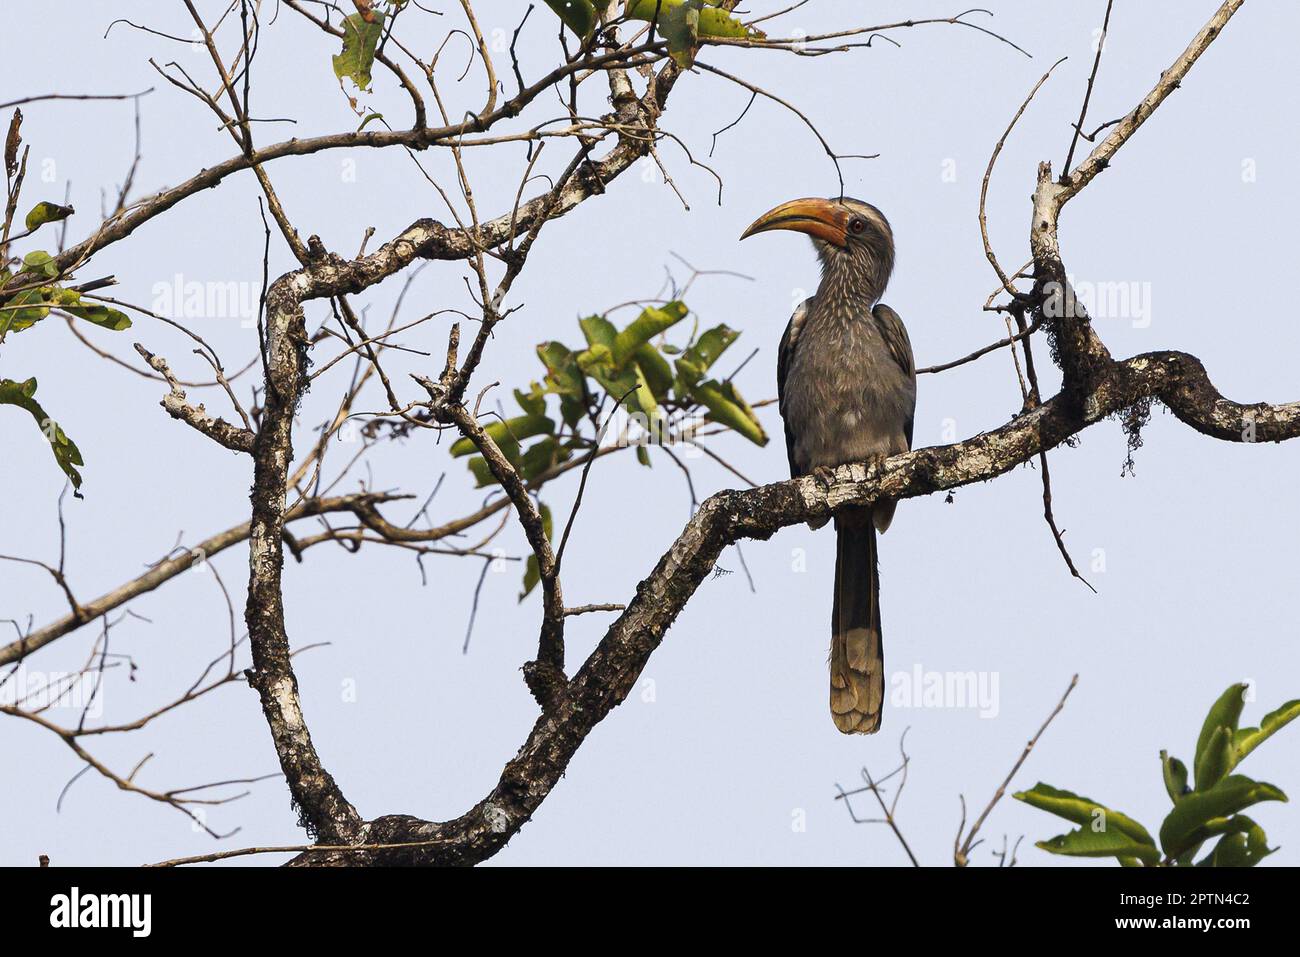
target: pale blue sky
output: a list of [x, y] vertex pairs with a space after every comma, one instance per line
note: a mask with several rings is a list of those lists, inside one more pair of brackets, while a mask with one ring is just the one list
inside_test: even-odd
[[[733, 551], [720, 564], [737, 573], [705, 582], [650, 662], [638, 690], [593, 733], [539, 813], [495, 860], [504, 864], [903, 864], [905, 856], [885, 828], [851, 824], [833, 788], [892, 768], [904, 727], [913, 763], [899, 822], [924, 863], [949, 864], [961, 793], [981, 808], [1076, 671], [1080, 686], [1014, 784], [1045, 781], [1110, 803], [1156, 828], [1167, 807], [1156, 753], [1165, 746], [1188, 762], [1207, 705], [1233, 680], [1258, 683], [1246, 723], [1300, 692], [1295, 613], [1300, 445], [1251, 447], [1210, 441], [1156, 410], [1129, 478], [1119, 423], [1102, 423], [1051, 456], [1057, 517], [1099, 595], [1070, 580], [1042, 520], [1039, 473], [1025, 467], [991, 484], [903, 504], [881, 547], [887, 672], [979, 672], [998, 680], [997, 717], [959, 708], [889, 707], [879, 736], [844, 738], [825, 713], [833, 535], [797, 527], [744, 549], [758, 592], [750, 594]], [[1115, 356], [1174, 347], [1200, 355], [1222, 392], [1241, 401], [1297, 399], [1299, 334], [1281, 285], [1296, 260], [1297, 89], [1289, 77], [1300, 7], [1254, 2], [1243, 7], [1183, 85], [1063, 216], [1062, 251], [1079, 284], [1132, 283], [1150, 312], [1097, 320]], [[991, 149], [1026, 92], [1055, 59], [1068, 55], [1007, 144], [989, 195], [991, 237], [1008, 268], [1027, 259], [1028, 201], [1038, 160], [1063, 161], [1105, 3], [990, 1], [994, 27], [1033, 53], [1032, 60], [972, 30], [937, 25], [893, 34], [902, 43], [810, 60], [776, 52], [708, 51], [705, 58], [777, 91], [802, 107], [839, 151], [881, 156], [844, 164], [847, 191], [882, 207], [898, 235], [898, 267], [885, 298], [906, 320], [920, 365], [948, 361], [1006, 333], [981, 306], [997, 282], [982, 253], [976, 217], [981, 177]], [[483, 797], [537, 715], [518, 671], [536, 641], [538, 597], [517, 605], [518, 566], [488, 576], [470, 654], [460, 649], [479, 562], [429, 558], [427, 587], [409, 556], [368, 547], [359, 556], [319, 547], [286, 567], [288, 627], [294, 646], [330, 642], [297, 660], [305, 709], [323, 760], [363, 815], [455, 816]], [[727, 184], [719, 207], [714, 180], [669, 143], [661, 150], [690, 211], [646, 167], [546, 230], [511, 300], [524, 306], [499, 328], [477, 380], [516, 385], [538, 375], [534, 343], [578, 338], [575, 316], [656, 291], [673, 252], [702, 267], [745, 271], [757, 280], [701, 280], [688, 299], [703, 321], [743, 329], [729, 361], [762, 349], [736, 380], [751, 400], [773, 395], [775, 346], [795, 296], [817, 281], [812, 249], [792, 234], [737, 243], [745, 224], [780, 200], [838, 190], [832, 166], [797, 118], [760, 101], [708, 159]], [[69, 576], [80, 597], [94, 596], [142, 570], [183, 536], [188, 544], [246, 518], [249, 463], [166, 417], [160, 387], [96, 359], [54, 321], [5, 343], [0, 376], [39, 379], [42, 397], [85, 453], [85, 501], [68, 501]], [[261, 782], [246, 800], [211, 812], [212, 827], [243, 831], [218, 845], [176, 813], [86, 775], [54, 806], [80, 762], [52, 735], [10, 719], [1, 722], [0, 863], [137, 863], [229, 847], [303, 841], [282, 782]], [[233, 146], [197, 102], [159, 80], [146, 61], [176, 59], [207, 78], [206, 56], [119, 25], [101, 39], [115, 15], [188, 36], [181, 5], [55, 2], [45, 13], [60, 29], [57, 73], [45, 43], [15, 45], [0, 62], [0, 99], [47, 92], [133, 92], [147, 87], [137, 197], [232, 155]], [[679, 472], [664, 458], [648, 471], [621, 454], [598, 462], [566, 559], [565, 594], [570, 603], [625, 601], [680, 529], [690, 504]], [[253, 177], [239, 174], [97, 256], [83, 277], [117, 274], [120, 298], [147, 304], [173, 280], [261, 284], [262, 235]], [[421, 216], [445, 217], [440, 199], [401, 152], [356, 151], [277, 161], [268, 168], [293, 221], [349, 255], [372, 224], [379, 242]], [[186, 575], [130, 606], [143, 617], [115, 629], [112, 649], [135, 657], [137, 681], [116, 675], [103, 692], [107, 718], [130, 719], [181, 691], [226, 642], [225, 606], [210, 576]], [[123, 770], [154, 751], [140, 782], [160, 789], [266, 773], [278, 767], [254, 693], [234, 686], [134, 737], [93, 743], [97, 755]], [[70, 179], [77, 239], [95, 225], [102, 187], [112, 192], [132, 157], [131, 106], [115, 103], [32, 103], [22, 129], [33, 167], [26, 200], [61, 199]], [[330, 71], [331, 44], [284, 8], [255, 61], [255, 113], [299, 120], [256, 130], [261, 143], [355, 127]], [[1097, 124], [1130, 110], [1216, 7], [1212, 1], [1118, 3], [1090, 115]], [[60, 477], [35, 429], [4, 413], [0, 552], [54, 559]], [[916, 443], [936, 444], [1002, 424], [1021, 403], [1005, 352], [919, 383]], [[447, 471], [433, 514], [450, 519], [480, 503], [463, 467], [427, 436], [374, 453], [373, 483], [425, 493]], [[703, 74], [680, 81], [663, 122], [701, 158], [749, 94]], [[958, 12], [961, 4], [814, 2], [782, 22], [809, 31]], [[63, 613], [61, 594], [38, 571], [7, 565], [0, 580], [0, 615], [45, 622]], [[1031, 843], [1063, 831], [1049, 816], [1006, 799], [984, 828], [991, 845], [1024, 833], [1022, 864], [1057, 863]], [[508, 209], [522, 171], [522, 147], [470, 156], [480, 210]], [[190, 378], [204, 373], [178, 333], [141, 318], [129, 332], [88, 334], [123, 357], [138, 340]], [[469, 304], [459, 263], [428, 266], [407, 295], [407, 316]], [[1300, 732], [1290, 728], [1251, 757], [1242, 772], [1300, 792]], [[714, 446], [759, 482], [786, 478], [785, 450], [725, 437]], [[232, 367], [254, 354], [256, 333], [231, 315], [194, 321]], [[1300, 863], [1300, 820], [1289, 805], [1257, 810], [1282, 863]], [[80, 666], [95, 639], [90, 627], [31, 657], [28, 668], [48, 672]], [[540, 71], [556, 55], [550, 13], [539, 5], [521, 41], [526, 70]], [[301, 411], [300, 448], [345, 383], [320, 379]], [[601, 638], [603, 616], [569, 622], [571, 667]], [[456, 15], [407, 19], [416, 48], [428, 55]], [[410, 112], [387, 77], [377, 72], [372, 106], [400, 124]], [[247, 552], [234, 548], [214, 560], [241, 609]], [[478, 3], [485, 32], [514, 29], [522, 4]], [[449, 89], [454, 111], [477, 106], [483, 84], [476, 73]], [[360, 297], [376, 321], [390, 310], [400, 279]], [[694, 472], [702, 496], [736, 480], [704, 459]], [[567, 514], [577, 482], [571, 476], [545, 491], [556, 514]], [[402, 342], [437, 352], [447, 327], [433, 322]], [[435, 358], [392, 354], [389, 372], [431, 371]], [[291, 256], [273, 236], [272, 273], [291, 269]], [[526, 547], [513, 527], [501, 541], [513, 555]], [[451, 185], [449, 164], [430, 156], [429, 168]], [[1046, 389], [1057, 379], [1040, 344]]]

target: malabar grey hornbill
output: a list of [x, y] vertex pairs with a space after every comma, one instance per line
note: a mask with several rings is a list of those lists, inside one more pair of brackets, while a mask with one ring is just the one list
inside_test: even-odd
[[[875, 463], [911, 448], [915, 402], [915, 366], [909, 338], [898, 313], [880, 301], [894, 265], [895, 249], [891, 227], [883, 214], [871, 204], [845, 197], [838, 199], [805, 198], [784, 203], [757, 219], [740, 238], [776, 228], [809, 234], [822, 265], [822, 279], [815, 294], [796, 309], [781, 340], [778, 358], [778, 393], [792, 477], [816, 474], [827, 482], [834, 467], [850, 463]], [[890, 501], [836, 512], [837, 549], [830, 658], [830, 707], [836, 727], [843, 733], [872, 733], [880, 728], [884, 688], [876, 533], [888, 529], [897, 503]]]

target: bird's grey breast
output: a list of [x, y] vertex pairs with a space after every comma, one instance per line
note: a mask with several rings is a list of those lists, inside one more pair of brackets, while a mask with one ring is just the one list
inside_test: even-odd
[[900, 362], [868, 305], [815, 297], [807, 305], [786, 359], [782, 411], [789, 437], [791, 465], [802, 475], [819, 466], [829, 467], [907, 451], [915, 400], [915, 379], [910, 367], [910, 346], [906, 369]]

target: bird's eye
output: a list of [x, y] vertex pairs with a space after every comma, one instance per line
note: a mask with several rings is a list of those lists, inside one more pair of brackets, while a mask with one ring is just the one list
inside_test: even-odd
[[864, 230], [866, 225], [864, 220], [854, 216], [849, 223], [849, 231], [854, 234], [861, 234]]

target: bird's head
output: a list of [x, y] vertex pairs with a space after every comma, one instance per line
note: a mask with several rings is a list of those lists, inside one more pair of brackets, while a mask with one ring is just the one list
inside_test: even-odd
[[857, 199], [843, 197], [838, 199], [804, 198], [784, 203], [762, 215], [744, 231], [741, 240], [761, 232], [779, 229], [799, 231], [810, 236], [828, 277], [869, 288], [878, 297], [883, 291], [894, 264], [894, 238], [889, 222], [876, 206]]

